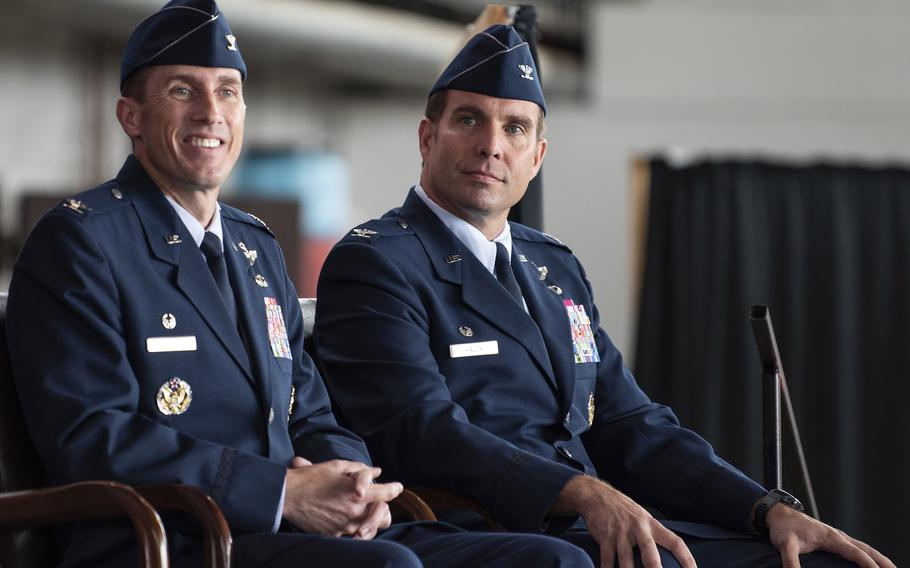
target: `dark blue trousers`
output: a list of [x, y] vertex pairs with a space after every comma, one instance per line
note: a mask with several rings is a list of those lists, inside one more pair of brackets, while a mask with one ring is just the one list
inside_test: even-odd
[[[711, 526], [685, 522], [661, 521], [682, 538], [691, 552], [699, 568], [769, 568], [781, 566], [781, 559], [777, 550], [765, 539], [735, 532]], [[857, 565], [829, 553], [817, 552], [800, 556], [801, 566], [809, 568], [849, 568]], [[562, 538], [584, 550], [597, 566], [599, 559], [599, 546], [587, 531], [575, 529], [568, 532]], [[666, 549], [658, 547], [663, 568], [679, 568], [679, 564], [673, 555]], [[636, 567], [642, 566], [638, 548], [635, 552]]]
[[591, 567], [592, 563], [584, 551], [560, 539], [538, 535], [524, 534], [468, 532], [443, 523], [421, 523], [398, 524], [380, 533], [374, 540], [364, 541], [347, 538], [334, 538], [302, 533], [284, 533], [264, 535], [238, 536], [234, 541], [234, 567], [239, 568], [255, 567], [274, 568], [322, 567], [341, 568], [407, 568], [432, 567], [447, 568], [470, 567], [513, 567], [517, 568], [540, 567]]

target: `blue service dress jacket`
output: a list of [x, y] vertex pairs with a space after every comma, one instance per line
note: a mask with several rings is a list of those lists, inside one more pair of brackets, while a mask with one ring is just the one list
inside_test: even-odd
[[[275, 524], [286, 471], [294, 454], [316, 462], [339, 458], [370, 463], [363, 441], [336, 424], [323, 383], [303, 348], [303, 322], [298, 300], [276, 239], [259, 219], [221, 204], [225, 255], [237, 305], [239, 326], [233, 325], [203, 255], [169, 203], [134, 157], [129, 158], [115, 179], [63, 202], [45, 215], [30, 234], [14, 270], [8, 306], [8, 340], [16, 384], [29, 429], [52, 484], [94, 479], [112, 479], [134, 484], [185, 483], [204, 489], [220, 505], [234, 533], [269, 533]], [[104, 558], [133, 538], [128, 528], [111, 527], [109, 531], [77, 527], [68, 540], [65, 553], [72, 558]]]
[[320, 275], [315, 333], [316, 357], [333, 398], [339, 420], [364, 438], [377, 465], [404, 483], [440, 487], [476, 498], [507, 529], [560, 531], [575, 520], [548, 518], [548, 510], [567, 481], [581, 471], [600, 477], [643, 504], [656, 507], [671, 519], [693, 521], [742, 531], [763, 488], [717, 456], [705, 440], [681, 426], [669, 408], [650, 402], [623, 364], [622, 357], [603, 330], [584, 269], [569, 248], [551, 237], [519, 224], [511, 224], [513, 267], [529, 311], [522, 307], [412, 190], [403, 206], [354, 229], [333, 248]]

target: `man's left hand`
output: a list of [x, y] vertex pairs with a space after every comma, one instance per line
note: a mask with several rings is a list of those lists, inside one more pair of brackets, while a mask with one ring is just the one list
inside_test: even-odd
[[863, 568], [896, 568], [895, 564], [872, 547], [834, 528], [782, 504], [778, 503], [771, 507], [767, 515], [767, 523], [771, 542], [781, 555], [783, 568], [796, 568], [800, 566], [798, 555], [815, 551], [827, 551], [855, 563]]

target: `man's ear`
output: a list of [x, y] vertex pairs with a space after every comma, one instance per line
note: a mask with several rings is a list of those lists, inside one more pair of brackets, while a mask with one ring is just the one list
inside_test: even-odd
[[418, 128], [419, 149], [423, 162], [426, 162], [430, 152], [432, 143], [432, 140], [435, 133], [436, 125], [433, 121], [426, 117], [423, 117], [420, 122]]
[[543, 138], [543, 139], [537, 141], [537, 146], [536, 151], [535, 160], [533, 164], [533, 175], [536, 176], [542, 164], [548, 145], [547, 139]]
[[141, 115], [139, 111], [139, 103], [136, 99], [129, 97], [122, 97], [117, 101], [116, 112], [117, 118], [126, 134], [132, 139], [138, 138], [141, 134], [142, 129], [141, 120]]

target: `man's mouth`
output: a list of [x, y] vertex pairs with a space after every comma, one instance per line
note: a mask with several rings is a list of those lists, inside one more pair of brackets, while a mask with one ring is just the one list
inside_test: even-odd
[[195, 147], [208, 148], [215, 148], [219, 147], [222, 143], [221, 139], [215, 138], [211, 138], [194, 136], [190, 136], [185, 139], [185, 143]]
[[472, 170], [465, 172], [468, 176], [481, 181], [494, 182], [498, 182], [502, 181], [499, 177], [490, 172], [479, 170]]

